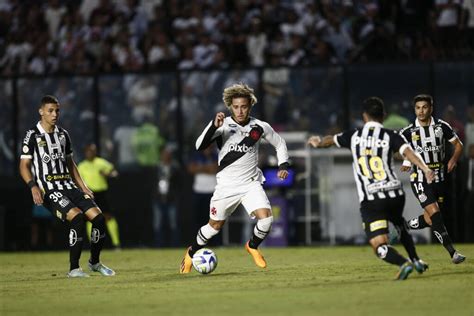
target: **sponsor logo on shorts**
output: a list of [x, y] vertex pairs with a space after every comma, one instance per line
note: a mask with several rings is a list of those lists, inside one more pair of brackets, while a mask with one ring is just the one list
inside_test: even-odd
[[212, 207], [210, 211], [210, 212], [214, 217], [217, 213], [217, 209], [214, 207]]
[[58, 210], [56, 210], [56, 215], [61, 221], [62, 219], [62, 213]]
[[61, 207], [65, 208], [70, 203], [68, 199], [64, 198], [60, 199], [62, 200], [58, 200], [60, 201], [58, 202]]
[[377, 220], [379, 221], [375, 221], [371, 223], [370, 224], [370, 231], [372, 232], [381, 229], [387, 228], [388, 226], [387, 221], [385, 220]]
[[418, 198], [421, 203], [425, 202], [427, 200], [427, 196], [423, 193], [419, 195]]

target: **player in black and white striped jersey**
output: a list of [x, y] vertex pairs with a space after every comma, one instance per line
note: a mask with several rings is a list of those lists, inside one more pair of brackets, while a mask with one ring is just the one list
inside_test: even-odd
[[[456, 166], [458, 160], [462, 154], [463, 146], [455, 132], [448, 123], [442, 120], [438, 119], [432, 117], [433, 107], [433, 99], [430, 95], [422, 94], [414, 97], [413, 101], [416, 118], [415, 122], [402, 129], [400, 133], [416, 152], [420, 154], [426, 163], [435, 173], [435, 178], [433, 183], [427, 183], [422, 172], [415, 166], [412, 168], [410, 162], [404, 161], [401, 171], [412, 172], [410, 177], [412, 189], [420, 204], [424, 210], [423, 214], [408, 221], [408, 226], [412, 229], [422, 229], [431, 226], [433, 230], [433, 233], [449, 253], [453, 263], [457, 264], [465, 261], [465, 256], [456, 251], [454, 247], [444, 224], [440, 210], [445, 199], [446, 189], [445, 178], [446, 180], [446, 173], [452, 172]], [[454, 146], [453, 154], [446, 163], [446, 143], [449, 142]]]
[[23, 179], [31, 190], [33, 201], [36, 205], [42, 204], [63, 222], [68, 221], [70, 225], [69, 235], [70, 259], [70, 270], [67, 277], [89, 277], [79, 266], [79, 260], [81, 255], [84, 236], [85, 220], [89, 220], [92, 224], [91, 245], [91, 257], [89, 261], [89, 267], [92, 271], [99, 272], [105, 276], [113, 276], [115, 272], [101, 263], [99, 259], [105, 236], [105, 218], [93, 200], [93, 194], [82, 180], [72, 156], [73, 152], [70, 137], [66, 130], [56, 125], [59, 118], [60, 104], [54, 96], [47, 95], [42, 98], [39, 108], [39, 112], [41, 119], [34, 127], [27, 131], [22, 143], [22, 151], [19, 169]]
[[[414, 243], [405, 226], [405, 221], [402, 214], [405, 202], [405, 197], [402, 185], [393, 170], [392, 163], [393, 153], [398, 152], [416, 165], [422, 170], [429, 181], [434, 178], [434, 173], [398, 134], [390, 130], [383, 128], [382, 122], [385, 115], [383, 101], [376, 97], [371, 97], [363, 101], [363, 117], [365, 124], [362, 128], [344, 132], [333, 136], [329, 135], [322, 138], [315, 136], [310, 137], [308, 142], [311, 146], [319, 148], [329, 147], [333, 145], [350, 149], [353, 157], [353, 169], [359, 197], [361, 214], [365, 231], [370, 244], [378, 257], [389, 263], [400, 266], [397, 279], [402, 280], [407, 278], [414, 268], [420, 273], [424, 272], [428, 266], [417, 255]], [[409, 255], [410, 260], [403, 257], [393, 248], [389, 244], [388, 234], [389, 230], [388, 221], [392, 222], [398, 231], [401, 241]]]

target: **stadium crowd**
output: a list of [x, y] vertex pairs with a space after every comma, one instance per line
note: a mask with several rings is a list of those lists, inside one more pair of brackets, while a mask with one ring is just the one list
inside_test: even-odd
[[211, 67], [281, 65], [293, 66], [326, 63], [349, 63], [371, 61], [423, 61], [470, 58], [474, 57], [474, 2], [463, 0], [294, 0], [202, 0], [196, 1], [174, 0], [0, 0], [0, 75], [65, 73], [88, 74], [96, 72], [133, 71], [165, 69], [202, 69]]

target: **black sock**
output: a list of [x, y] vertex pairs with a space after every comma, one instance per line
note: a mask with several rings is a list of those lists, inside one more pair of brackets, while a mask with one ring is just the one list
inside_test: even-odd
[[386, 262], [400, 266], [404, 264], [407, 260], [407, 259], [400, 255], [396, 249], [386, 244], [383, 244], [378, 247], [376, 251], [377, 256]]
[[90, 264], [97, 264], [100, 260], [100, 253], [102, 249], [105, 238], [106, 225], [105, 224], [105, 218], [101, 212], [91, 221], [92, 225], [91, 238], [91, 253]]
[[438, 240], [444, 247], [449, 253], [451, 257], [454, 255], [455, 251], [448, 233], [443, 222], [442, 216], [441, 212], [435, 212], [431, 217], [433, 233], [437, 238]]
[[83, 244], [84, 233], [85, 227], [84, 216], [81, 212], [74, 217], [70, 223], [70, 227], [68, 239], [69, 239], [70, 257], [70, 270], [74, 269], [79, 268], [79, 260], [81, 255]]
[[405, 226], [401, 225], [402, 226], [397, 226], [397, 229], [399, 233], [400, 239], [400, 241], [404, 247], [408, 254], [410, 259], [413, 261], [414, 260], [419, 260], [414, 243], [412, 237], [408, 232]]
[[263, 239], [258, 237], [254, 234], [250, 240], [249, 243], [249, 247], [253, 249], [257, 249], [259, 246], [263, 241]]
[[407, 222], [408, 227], [411, 229], [416, 230], [423, 229], [427, 227], [429, 227], [429, 225], [425, 220], [424, 216], [423, 214], [419, 216], [412, 219]]
[[200, 249], [204, 248], [205, 245], [200, 245], [195, 241], [191, 246], [189, 250], [188, 249], [188, 253], [191, 257], [192, 258], [196, 252]]

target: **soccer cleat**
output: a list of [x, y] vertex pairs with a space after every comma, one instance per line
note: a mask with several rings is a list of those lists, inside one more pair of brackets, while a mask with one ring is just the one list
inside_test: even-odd
[[69, 278], [85, 278], [90, 276], [81, 269], [83, 268], [77, 268], [72, 270], [67, 274], [68, 279]]
[[396, 276], [395, 280], [403, 280], [407, 279], [409, 275], [413, 270], [413, 265], [411, 262], [407, 261], [402, 265], [401, 266], [399, 271]]
[[91, 264], [89, 261], [88, 265], [90, 270], [94, 272], [98, 272], [102, 274], [104, 276], [114, 276], [116, 272], [103, 264], [99, 262], [95, 264]]
[[254, 249], [249, 247], [249, 242], [247, 242], [245, 246], [245, 247], [247, 251], [252, 257], [256, 265], [261, 268], [266, 268], [267, 264], [263, 256], [258, 249]]
[[191, 272], [192, 266], [192, 259], [190, 255], [189, 256], [189, 251], [191, 248], [192, 247], [188, 247], [186, 250], [184, 257], [182, 260], [180, 268], [180, 274], [186, 274]]
[[458, 264], [463, 262], [464, 260], [465, 262], [466, 257], [458, 252], [457, 251], [453, 254], [452, 258], [452, 262], [455, 264]]
[[429, 267], [428, 264], [423, 261], [424, 260], [418, 259], [420, 260], [414, 260], [413, 264], [416, 271], [420, 274], [421, 274], [426, 271]]

